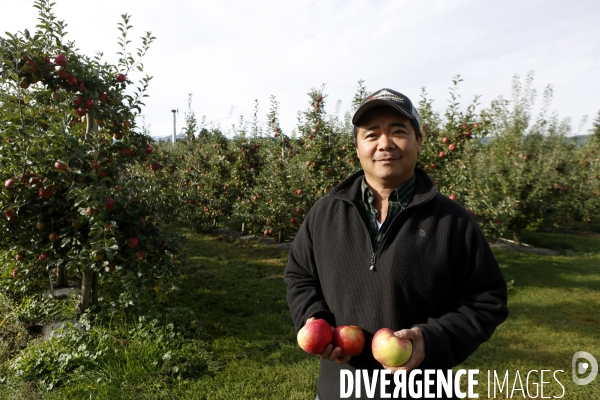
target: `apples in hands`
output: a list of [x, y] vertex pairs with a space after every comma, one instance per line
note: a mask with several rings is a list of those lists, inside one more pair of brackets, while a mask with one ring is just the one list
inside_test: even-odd
[[339, 357], [348, 355], [355, 356], [359, 355], [363, 349], [365, 341], [365, 337], [361, 328], [357, 326], [352, 325], [348, 326], [338, 326], [333, 331], [333, 347], [340, 347], [342, 351]]
[[403, 365], [408, 361], [412, 354], [412, 344], [410, 340], [401, 339], [394, 335], [394, 331], [388, 328], [382, 328], [375, 333], [372, 343], [372, 352], [375, 359], [383, 365], [389, 367], [399, 367]]
[[327, 345], [331, 343], [332, 339], [332, 328], [327, 321], [320, 319], [312, 319], [307, 322], [304, 327], [301, 328], [297, 335], [297, 340], [300, 347], [306, 352], [310, 354], [321, 354]]

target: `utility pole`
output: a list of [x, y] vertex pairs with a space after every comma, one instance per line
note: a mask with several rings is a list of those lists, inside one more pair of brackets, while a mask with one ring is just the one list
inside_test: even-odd
[[172, 109], [173, 117], [173, 128], [172, 143], [175, 144], [176, 142], [176, 115], [178, 111], [178, 109]]

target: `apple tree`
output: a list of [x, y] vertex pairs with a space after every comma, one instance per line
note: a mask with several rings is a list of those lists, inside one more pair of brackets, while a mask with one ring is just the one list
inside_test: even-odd
[[162, 297], [166, 290], [162, 279], [177, 275], [181, 261], [178, 254], [182, 242], [177, 235], [169, 233], [162, 222], [154, 217], [162, 205], [145, 196], [145, 181], [130, 174], [135, 164], [151, 162], [150, 138], [136, 131], [135, 118], [141, 109], [150, 77], [141, 77], [137, 87], [131, 88], [130, 72], [144, 69], [140, 62], [154, 38], [147, 32], [138, 51], [139, 59], [135, 61], [128, 51], [129, 16], [125, 15], [119, 25], [121, 50], [117, 66], [104, 62], [101, 53], [92, 58], [80, 54], [73, 43], [65, 41], [65, 23], [55, 18], [50, 1], [38, 0], [34, 5], [39, 11], [38, 30], [32, 35], [26, 30], [0, 39], [0, 151], [0, 176], [4, 184], [0, 196], [0, 208], [4, 216], [0, 221], [3, 275], [11, 274], [7, 289], [25, 296], [40, 288], [45, 274], [55, 271], [57, 285], [66, 284], [68, 278], [80, 277], [81, 293], [77, 311], [98, 305], [99, 279], [104, 274], [120, 275], [120, 301], [128, 305], [148, 287]]
[[573, 212], [568, 206], [572, 188], [569, 184], [569, 148], [564, 138], [570, 127], [566, 122], [560, 122], [555, 115], [547, 116], [546, 114], [553, 92], [549, 86], [544, 93], [544, 105], [536, 120], [532, 121], [531, 114], [537, 92], [532, 88], [533, 74], [528, 74], [523, 85], [517, 76], [513, 81], [513, 100], [509, 101], [501, 98], [493, 102], [488, 112], [493, 123], [490, 125], [491, 137], [489, 141], [481, 146], [477, 154], [471, 160], [471, 177], [475, 191], [472, 198], [476, 208], [481, 213], [486, 212], [484, 218], [497, 224], [512, 234], [516, 243], [521, 244], [521, 232], [525, 229], [534, 229], [540, 226], [544, 220], [555, 219]]

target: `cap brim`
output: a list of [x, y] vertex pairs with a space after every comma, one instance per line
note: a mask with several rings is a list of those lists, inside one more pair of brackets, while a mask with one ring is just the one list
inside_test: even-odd
[[361, 106], [355, 113], [352, 119], [352, 124], [356, 126], [358, 121], [366, 112], [375, 107], [380, 106], [387, 106], [393, 108], [398, 111], [402, 114], [407, 118], [413, 120], [416, 118], [407, 111], [402, 108], [397, 106], [392, 102], [386, 100], [380, 99], [374, 99], [376, 100], [371, 100]]

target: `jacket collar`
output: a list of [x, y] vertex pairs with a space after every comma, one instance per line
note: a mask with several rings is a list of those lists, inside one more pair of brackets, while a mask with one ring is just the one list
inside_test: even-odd
[[[361, 182], [364, 175], [364, 170], [360, 169], [351, 175], [335, 187], [334, 187], [330, 193], [332, 197], [340, 200], [350, 202], [358, 207], [362, 207], [361, 196]], [[413, 201], [410, 206], [416, 205], [426, 202], [435, 195], [438, 189], [433, 183], [425, 171], [418, 167], [415, 167], [415, 173], [416, 181]]]

